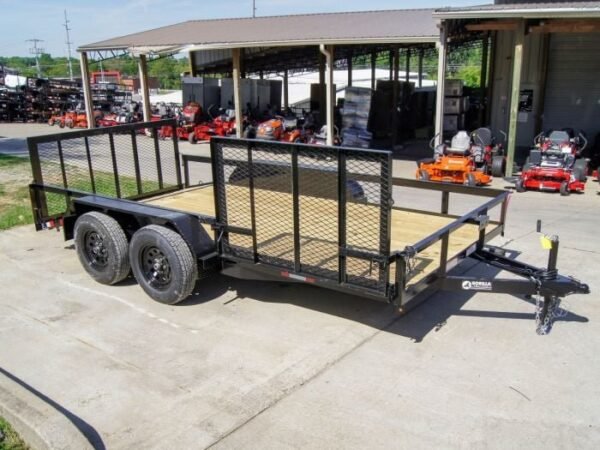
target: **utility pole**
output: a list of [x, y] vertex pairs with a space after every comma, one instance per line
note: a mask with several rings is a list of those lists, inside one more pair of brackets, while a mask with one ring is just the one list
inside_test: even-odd
[[67, 38], [66, 42], [68, 53], [68, 64], [70, 80], [73, 81], [73, 72], [71, 56], [71, 47], [72, 43], [70, 40], [70, 36], [69, 31], [71, 30], [68, 25], [69, 21], [67, 17], [67, 12], [65, 8], [64, 13], [65, 21], [64, 25], [66, 32], [66, 38]]
[[44, 49], [37, 46], [38, 43], [43, 42], [43, 40], [35, 38], [33, 38], [26, 41], [27, 42], [31, 42], [33, 43], [33, 47], [29, 49], [30, 53], [34, 55], [36, 63], [37, 77], [40, 78], [42, 77], [40, 64], [39, 63], [39, 55], [43, 54]]
[[253, 18], [257, 17], [256, 16], [256, 0], [253, 0], [252, 15]]

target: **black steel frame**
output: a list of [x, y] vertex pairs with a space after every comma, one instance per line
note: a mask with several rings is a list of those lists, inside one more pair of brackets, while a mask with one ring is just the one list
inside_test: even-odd
[[[293, 198], [294, 276], [287, 280], [308, 282], [331, 289], [393, 303], [404, 313], [438, 289], [481, 291], [543, 296], [545, 300], [542, 316], [548, 312], [549, 300], [574, 293], [589, 293], [589, 287], [573, 278], [559, 275], [557, 270], [558, 238], [553, 238], [547, 268], [541, 269], [504, 257], [504, 250], [489, 246], [488, 241], [504, 232], [509, 196], [507, 191], [418, 181], [391, 177], [392, 160], [390, 152], [371, 150], [311, 146], [268, 142], [269, 147], [275, 146], [291, 155], [291, 193]], [[29, 189], [37, 230], [44, 228], [44, 222], [52, 218], [48, 216], [45, 201], [45, 193], [64, 194], [66, 202], [65, 216], [71, 222], [81, 213], [95, 207], [103, 210], [136, 215], [171, 223], [184, 234], [204, 266], [211, 267], [219, 257], [223, 270], [231, 263], [247, 267], [267, 278], [288, 273], [289, 269], [260, 262], [257, 256], [256, 220], [251, 193], [252, 228], [248, 229], [230, 226], [221, 211], [227, 207], [219, 201], [218, 189], [224, 189], [225, 182], [218, 147], [229, 144], [246, 148], [248, 160], [239, 164], [248, 164], [250, 176], [249, 189], [253, 190], [253, 151], [261, 145], [260, 141], [215, 137], [211, 142], [211, 157], [183, 155], [183, 181], [175, 129], [173, 130], [174, 154], [177, 170], [177, 185], [166, 189], [162, 183], [160, 151], [158, 147], [158, 129], [163, 126], [177, 127], [174, 120], [124, 125], [110, 128], [78, 131], [28, 138], [34, 180]], [[336, 279], [320, 277], [310, 273], [303, 273], [299, 258], [300, 235], [299, 216], [298, 155], [301, 150], [317, 152], [325, 150], [337, 154], [338, 243], [338, 275]], [[392, 186], [436, 191], [441, 193], [440, 215], [455, 218], [452, 222], [418, 242], [403, 249], [391, 250], [391, 211], [393, 207]], [[381, 210], [378, 252], [363, 252], [346, 246], [346, 177], [359, 181], [377, 183], [381, 193], [377, 206]], [[135, 203], [134, 201], [191, 187], [189, 169], [191, 161], [212, 164], [216, 218]], [[118, 199], [96, 194], [88, 137], [108, 134]], [[62, 152], [62, 141], [83, 137], [92, 193], [69, 188]], [[127, 133], [132, 137], [138, 195], [121, 198], [113, 135]], [[142, 192], [135, 131], [151, 129], [158, 166], [159, 189], [152, 192]], [[385, 289], [381, 291], [348, 282], [345, 262], [348, 257], [366, 260], [379, 265], [384, 278]], [[468, 256], [487, 264], [518, 275], [525, 279], [477, 279], [450, 275], [450, 270]], [[37, 145], [56, 141], [63, 186], [45, 185]], [[417, 282], [411, 284], [411, 259], [424, 250], [441, 241], [439, 267]], [[458, 254], [449, 259], [449, 237], [466, 224], [479, 224], [479, 238]], [[377, 157], [388, 167], [379, 174], [350, 173], [346, 169], [346, 160], [359, 154]], [[253, 240], [253, 257], [249, 259], [226, 253], [223, 244], [229, 232], [250, 235]], [[488, 198], [486, 202], [459, 217], [449, 214], [450, 194], [469, 195]], [[199, 236], [199, 223], [210, 223], [214, 229], [215, 243], [210, 243]], [[501, 207], [499, 220], [490, 222], [489, 211]], [[388, 279], [392, 264], [395, 268], [393, 281]]]
[[[63, 142], [83, 138], [89, 179], [93, 194], [96, 194], [96, 184], [94, 174], [92, 158], [90, 151], [89, 138], [108, 135], [116, 195], [118, 199], [138, 200], [172, 192], [182, 189], [183, 185], [180, 168], [180, 156], [176, 131], [177, 124], [174, 118], [152, 122], [127, 124], [111, 127], [71, 131], [49, 135], [29, 137], [27, 141], [32, 169], [33, 181], [29, 186], [34, 222], [37, 230], [43, 229], [46, 222], [61, 218], [64, 214], [49, 214], [46, 199], [46, 193], [65, 195], [65, 213], [72, 208], [71, 199], [86, 196], [91, 193], [69, 188], [62, 148]], [[120, 174], [118, 165], [114, 139], [114, 135], [129, 135], [131, 138], [137, 194], [132, 196], [123, 197], [120, 184]], [[150, 132], [156, 157], [158, 183], [159, 189], [148, 192], [143, 192], [137, 141], [140, 132], [146, 133]], [[177, 183], [165, 189], [163, 177], [162, 161], [158, 137], [158, 131], [163, 127], [173, 127], [173, 156], [176, 169]], [[39, 145], [48, 143], [56, 143], [58, 150], [60, 169], [62, 176], [62, 186], [48, 184], [43, 177], [42, 165], [39, 152]]]

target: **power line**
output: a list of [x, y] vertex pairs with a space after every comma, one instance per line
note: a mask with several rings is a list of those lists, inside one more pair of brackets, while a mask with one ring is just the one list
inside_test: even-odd
[[73, 72], [71, 56], [71, 49], [72, 41], [71, 43], [70, 38], [69, 31], [71, 30], [68, 25], [70, 21], [69, 21], [67, 17], [67, 12], [65, 8], [64, 13], [65, 21], [64, 25], [66, 32], [66, 36], [67, 40], [66, 41], [68, 52], [68, 64], [70, 80], [73, 81]]
[[33, 43], [33, 47], [29, 49], [30, 53], [34, 55], [36, 64], [37, 75], [38, 79], [42, 77], [40, 64], [39, 63], [39, 55], [43, 54], [44, 49], [37, 46], [37, 44], [44, 41], [40, 39], [34, 38], [26, 40], [26, 42], [31, 42]]

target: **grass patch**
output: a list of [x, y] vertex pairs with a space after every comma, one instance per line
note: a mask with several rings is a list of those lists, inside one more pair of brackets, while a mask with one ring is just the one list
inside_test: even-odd
[[11, 426], [4, 418], [0, 417], [0, 450], [29, 450], [30, 448], [20, 437], [14, 430]]
[[0, 208], [0, 230], [3, 230], [11, 228], [15, 226], [29, 224], [33, 223], [33, 219], [31, 207], [30, 205], [13, 204]]
[[0, 168], [19, 166], [26, 166], [29, 170], [29, 159], [27, 158], [11, 156], [11, 155], [0, 154]]
[[[0, 231], [16, 226], [30, 224], [34, 222], [32, 213], [28, 185], [31, 181], [31, 172], [29, 159], [0, 154], [0, 177], [4, 182], [0, 184]], [[69, 188], [85, 192], [93, 192], [91, 181], [87, 169], [67, 164], [66, 169]], [[95, 190], [97, 194], [113, 197], [117, 197], [115, 178], [112, 172], [94, 171]], [[59, 186], [63, 184], [60, 166], [53, 162], [42, 162], [42, 169], [45, 184]], [[49, 216], [64, 214], [67, 209], [66, 197], [60, 194], [46, 193], [46, 202]], [[137, 183], [134, 176], [119, 175], [120, 197], [125, 198], [138, 195]], [[142, 193], [156, 192], [159, 188], [158, 182], [153, 180], [142, 180], [141, 185]]]

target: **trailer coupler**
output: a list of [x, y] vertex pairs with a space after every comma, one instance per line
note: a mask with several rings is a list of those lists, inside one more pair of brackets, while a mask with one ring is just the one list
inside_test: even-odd
[[470, 257], [502, 270], [512, 273], [524, 278], [520, 279], [475, 278], [455, 276], [447, 276], [441, 279], [441, 288], [446, 290], [503, 293], [536, 297], [536, 330], [538, 334], [546, 334], [550, 332], [555, 319], [563, 316], [567, 313], [560, 308], [560, 302], [563, 297], [572, 294], [588, 294], [590, 290], [588, 285], [572, 277], [561, 275], [557, 271], [556, 266], [558, 247], [558, 238], [552, 238], [550, 248], [548, 267], [543, 269], [504, 257], [504, 250], [496, 247], [486, 246], [473, 252]]

